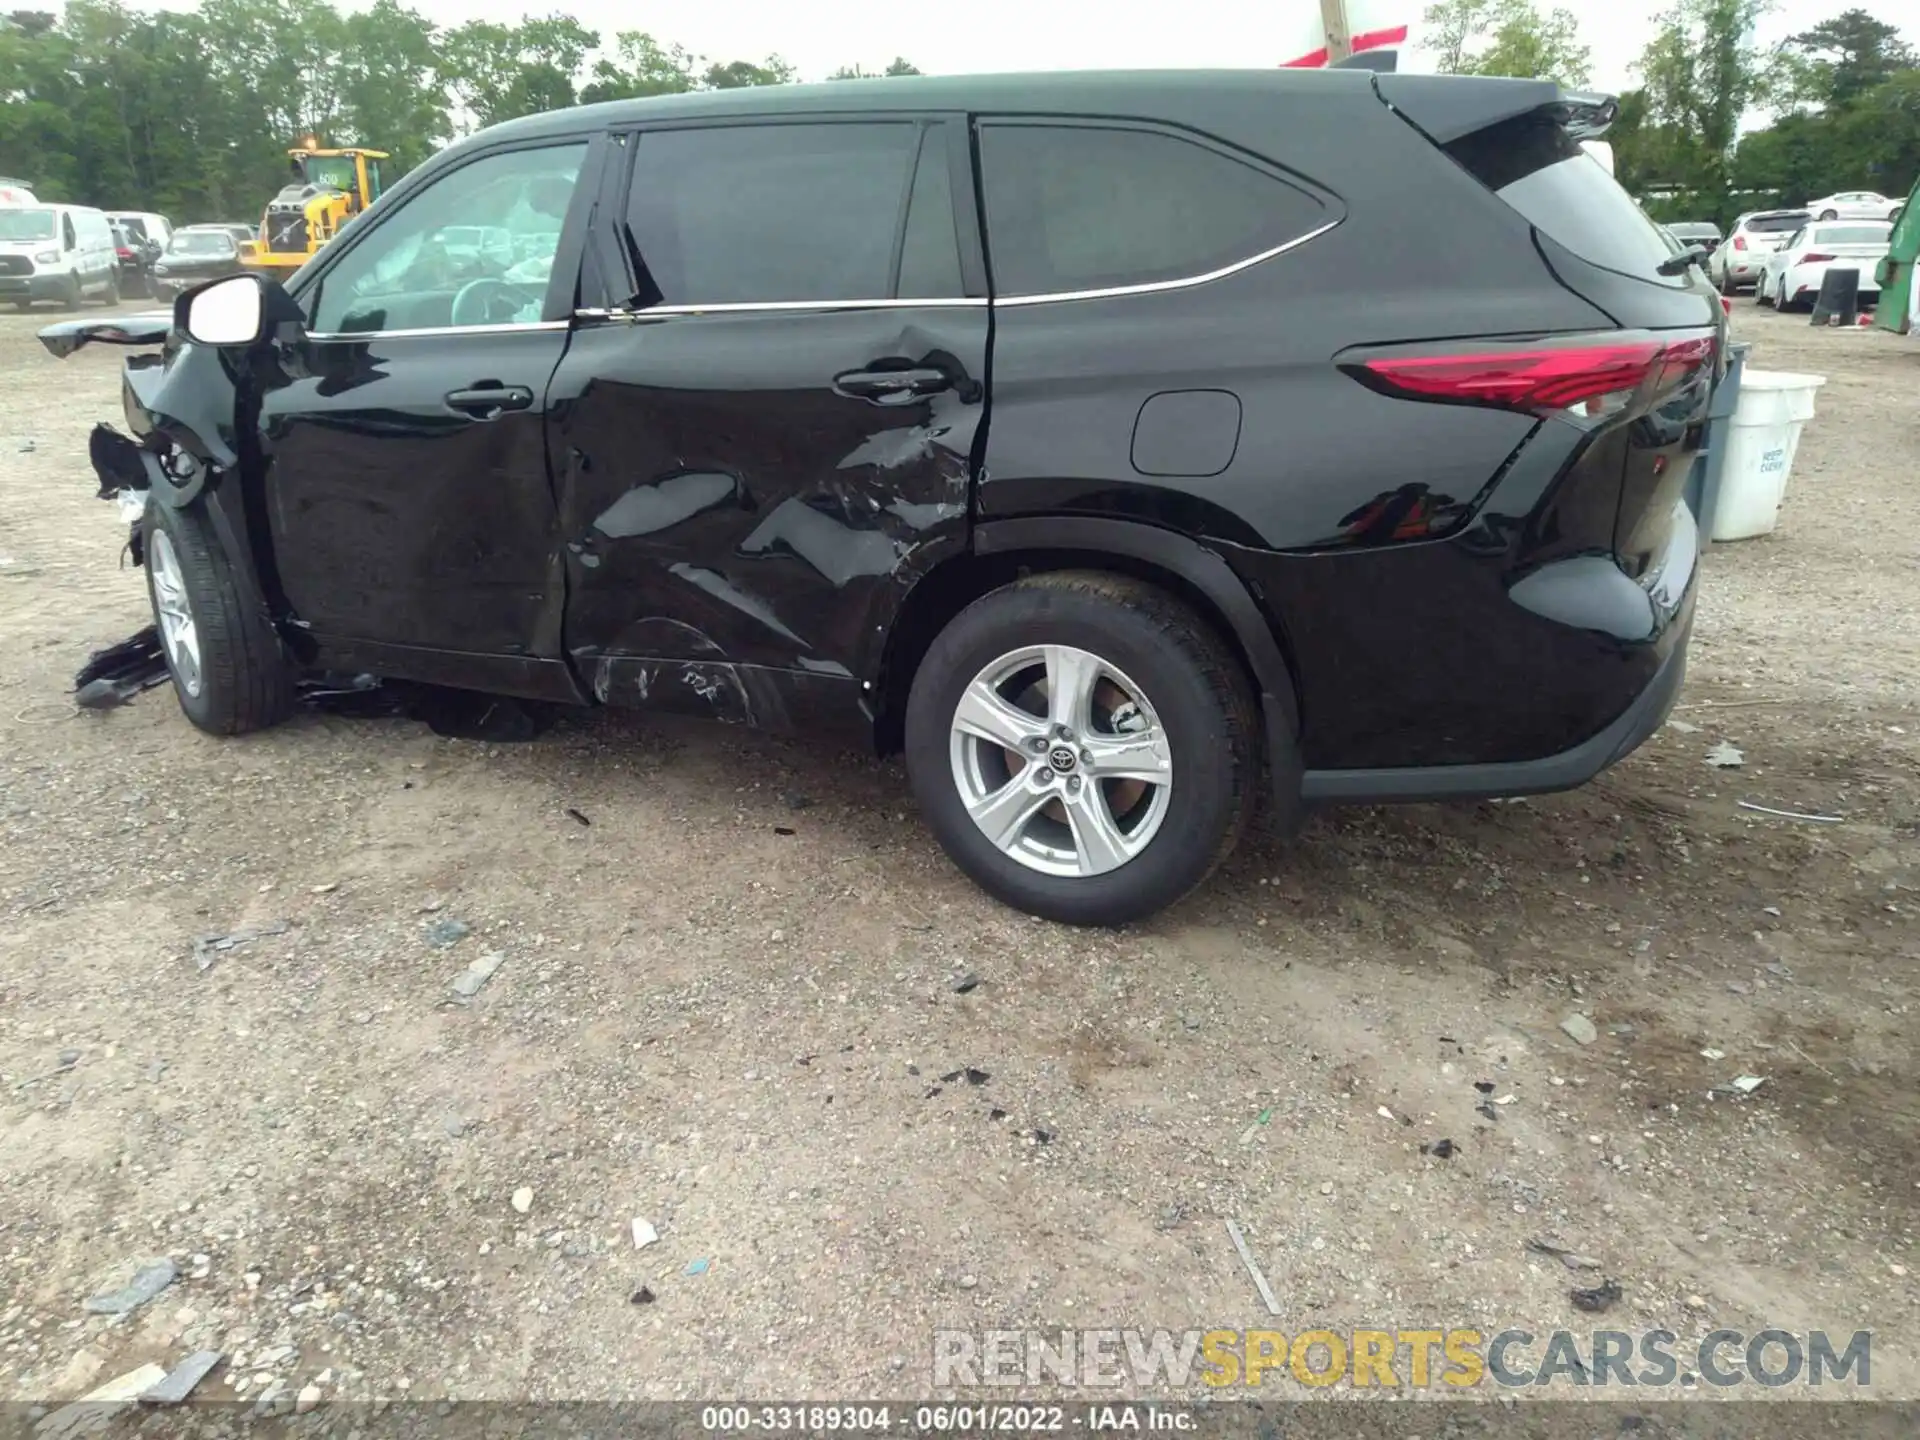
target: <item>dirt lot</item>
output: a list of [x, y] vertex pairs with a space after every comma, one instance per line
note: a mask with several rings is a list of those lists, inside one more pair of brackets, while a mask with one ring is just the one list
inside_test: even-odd
[[[1513, 1326], [1874, 1331], [1874, 1390], [1920, 1396], [1916, 995], [1920, 990], [1920, 347], [1881, 333], [1822, 332], [1740, 303], [1757, 366], [1827, 374], [1777, 535], [1711, 552], [1682, 709], [1638, 755], [1583, 793], [1515, 804], [1357, 811], [1321, 819], [1294, 845], [1252, 844], [1202, 892], [1154, 923], [1119, 934], [1076, 932], [1009, 914], [962, 880], [917, 821], [899, 768], [695, 724], [596, 716], [523, 746], [439, 740], [419, 724], [306, 715], [274, 733], [222, 743], [191, 730], [164, 689], [110, 714], [78, 714], [66, 694], [86, 654], [145, 623], [142, 577], [115, 566], [125, 529], [93, 492], [85, 433], [118, 413], [116, 353], [53, 362], [31, 339], [39, 317], [0, 321], [0, 1014], [0, 1398], [52, 1400], [203, 1346], [239, 1353], [207, 1392], [434, 1397], [923, 1396], [937, 1327]], [[164, 1254], [180, 1276], [126, 1320], [86, 1314], [81, 1303]], [[1285, 1313], [1270, 1320], [1222, 1228], [1240, 1221]], [[1573, 1309], [1567, 1291], [1611, 1276], [1625, 1293], [1605, 1320]], [[280, 921], [286, 928], [195, 963], [195, 938]], [[505, 960], [471, 1004], [454, 1003], [452, 979], [484, 952]], [[1603, 1262], [1578, 1275], [1523, 1244], [1550, 1238]], [[1738, 809], [1739, 800], [1844, 818], [1816, 825]], [[1745, 752], [1742, 770], [1706, 765], [1719, 741]], [[1585, 1046], [1559, 1027], [1576, 1010], [1598, 1028]], [[436, 949], [433, 926], [454, 919], [472, 932]], [[634, 1216], [662, 1237], [636, 1252]]]

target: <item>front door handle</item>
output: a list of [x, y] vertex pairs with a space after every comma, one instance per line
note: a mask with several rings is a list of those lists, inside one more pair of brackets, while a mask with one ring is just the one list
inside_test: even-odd
[[864, 399], [879, 405], [901, 405], [952, 388], [952, 380], [944, 371], [931, 368], [909, 368], [905, 369], [872, 369], [844, 372], [834, 377], [834, 392], [848, 397]]
[[448, 392], [444, 402], [452, 409], [477, 420], [488, 421], [507, 411], [525, 410], [531, 406], [533, 399], [531, 389], [519, 386], [504, 386], [494, 382], [482, 382], [474, 387]]

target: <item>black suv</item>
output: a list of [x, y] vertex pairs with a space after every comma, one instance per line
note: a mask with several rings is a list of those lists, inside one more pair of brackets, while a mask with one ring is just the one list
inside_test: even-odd
[[286, 285], [240, 276], [186, 294], [167, 323], [79, 322], [45, 332], [56, 352], [97, 337], [168, 346], [125, 374], [136, 438], [95, 435], [103, 490], [149, 491], [135, 534], [182, 708], [204, 730], [235, 734], [286, 718], [302, 674], [358, 671], [539, 700], [655, 707], [902, 751], [927, 821], [959, 867], [1014, 907], [1074, 923], [1116, 923], [1155, 912], [1200, 882], [1243, 834], [1263, 792], [1284, 827], [1309, 804], [1507, 795], [1577, 786], [1629, 752], [1660, 724], [1681, 681], [1698, 541], [1683, 493], [1721, 361], [1724, 320], [1711, 288], [1577, 142], [1609, 119], [1610, 104], [1530, 81], [1280, 70], [907, 79], [672, 96], [558, 112], [486, 130], [419, 167]]

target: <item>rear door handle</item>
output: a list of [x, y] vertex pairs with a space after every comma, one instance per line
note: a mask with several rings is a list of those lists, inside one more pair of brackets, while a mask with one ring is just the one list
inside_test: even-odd
[[944, 371], [931, 368], [873, 369], [844, 372], [834, 377], [834, 392], [848, 397], [864, 399], [878, 405], [901, 405], [952, 388], [952, 381]]
[[533, 398], [531, 390], [520, 386], [505, 386], [490, 382], [483, 382], [475, 386], [450, 392], [443, 398], [450, 408], [477, 420], [488, 421], [507, 411], [525, 410], [531, 406]]

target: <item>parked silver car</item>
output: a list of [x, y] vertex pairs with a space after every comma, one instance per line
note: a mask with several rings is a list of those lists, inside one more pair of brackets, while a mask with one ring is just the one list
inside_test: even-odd
[[1767, 257], [1791, 235], [1812, 218], [1805, 209], [1754, 211], [1738, 216], [1725, 242], [1715, 249], [1708, 263], [1708, 274], [1722, 294], [1731, 294], [1741, 287], [1755, 286], [1760, 279]]

